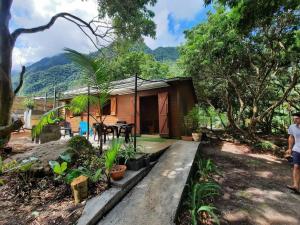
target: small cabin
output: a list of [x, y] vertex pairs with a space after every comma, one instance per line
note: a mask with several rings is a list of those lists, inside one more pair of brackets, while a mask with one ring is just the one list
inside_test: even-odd
[[[158, 134], [162, 137], [170, 137], [177, 138], [184, 134], [184, 115], [195, 105], [197, 101], [193, 83], [191, 78], [177, 78], [151, 81], [138, 78], [137, 83], [137, 109], [136, 122], [137, 134]], [[90, 106], [90, 114], [99, 119], [102, 116], [105, 124], [110, 125], [114, 124], [118, 121], [124, 121], [127, 123], [134, 123], [134, 107], [135, 77], [112, 82], [110, 90], [110, 99], [103, 109], [103, 115], [99, 115], [99, 111], [96, 106]], [[87, 120], [87, 113], [75, 116], [69, 111], [64, 112], [66, 120], [70, 122], [73, 131], [77, 131], [81, 120]], [[63, 97], [60, 101], [64, 104], [69, 103], [74, 96], [88, 93], [88, 87], [69, 91], [63, 93]], [[96, 96], [95, 90], [91, 89], [90, 94]], [[90, 116], [90, 125], [96, 122]]]

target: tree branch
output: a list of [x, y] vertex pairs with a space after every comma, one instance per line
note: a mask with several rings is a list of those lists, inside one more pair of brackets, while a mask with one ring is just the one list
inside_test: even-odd
[[299, 79], [299, 76], [296, 71], [293, 77], [290, 85], [285, 91], [281, 99], [276, 102], [268, 108], [266, 109], [264, 113], [257, 117], [257, 121], [260, 121], [266, 116], [273, 110], [280, 105], [285, 101], [289, 94], [292, 90], [297, 84]]
[[[59, 18], [63, 18], [77, 25], [82, 31], [84, 27], [85, 28], [91, 32], [96, 38], [101, 38], [101, 39], [105, 38], [108, 34], [113, 28], [108, 26], [107, 24], [105, 25], [101, 25], [101, 22], [102, 21], [97, 21], [93, 20], [89, 22], [86, 22], [78, 17], [71, 14], [69, 13], [63, 12], [57, 14], [53, 16], [47, 24], [40, 26], [32, 28], [20, 28], [13, 31], [11, 35], [14, 43], [15, 43], [16, 39], [22, 34], [28, 33], [35, 33], [43, 31], [50, 28], [56, 21]], [[99, 27], [107, 28], [106, 29], [106, 30], [102, 35], [99, 31]], [[97, 25], [95, 29], [93, 29], [92, 24], [96, 23], [100, 25]], [[89, 35], [85, 32], [84, 32], [87, 37]]]
[[6, 126], [0, 126], [0, 138], [2, 135], [2, 137], [7, 135], [13, 132], [14, 131], [18, 130], [23, 126], [23, 122], [19, 119], [10, 124]]
[[22, 66], [22, 69], [20, 74], [19, 83], [18, 87], [16, 88], [14, 92], [14, 96], [16, 96], [16, 95], [19, 91], [21, 88], [23, 84], [23, 80], [26, 69], [25, 66]]

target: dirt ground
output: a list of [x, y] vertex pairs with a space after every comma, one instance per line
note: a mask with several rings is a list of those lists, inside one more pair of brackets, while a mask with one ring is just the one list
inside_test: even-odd
[[222, 195], [216, 199], [215, 205], [218, 209], [221, 215], [221, 224], [231, 224], [242, 225], [246, 224], [269, 225], [300, 225], [300, 195], [295, 195], [284, 186], [291, 183], [291, 166], [284, 160], [268, 154], [252, 154], [248, 146], [235, 144], [227, 142], [221, 142], [215, 145], [203, 147], [203, 151], [207, 157], [212, 159], [217, 166], [220, 174], [216, 175], [216, 179], [222, 188]]

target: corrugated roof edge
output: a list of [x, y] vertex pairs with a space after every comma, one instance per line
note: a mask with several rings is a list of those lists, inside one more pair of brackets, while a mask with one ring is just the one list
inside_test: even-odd
[[[153, 80], [149, 80], [141, 78], [138, 78], [138, 79], [146, 81], [155, 83], [156, 82], [161, 82], [170, 83], [180, 81], [192, 81], [192, 78], [190, 77], [176, 77], [172, 78], [162, 79]], [[70, 99], [78, 94], [78, 91], [79, 92], [84, 89], [87, 89], [86, 85], [85, 87], [81, 87], [64, 92], [69, 94], [65, 94], [65, 96], [64, 97], [59, 99], [60, 100], [65, 100]], [[112, 81], [112, 86], [116, 86], [121, 84], [125, 82], [125, 83], [128, 82], [132, 81], [134, 78], [135, 77], [131, 77], [129, 78], [128, 78], [120, 80]], [[153, 89], [157, 88], [158, 87], [154, 87]], [[93, 92], [92, 90], [91, 92]], [[77, 94], [75, 94], [76, 92]]]

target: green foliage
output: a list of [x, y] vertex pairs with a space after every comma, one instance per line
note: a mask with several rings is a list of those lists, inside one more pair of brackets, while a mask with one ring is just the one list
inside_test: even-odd
[[[63, 54], [59, 54], [59, 55], [42, 59], [28, 67], [24, 80], [24, 84], [20, 92], [20, 95], [43, 95], [47, 92], [52, 94], [54, 85], [58, 91], [73, 89], [77, 87], [81, 87], [85, 80], [86, 75], [82, 68], [72, 62]], [[178, 58], [178, 50], [174, 47], [162, 47], [152, 50], [143, 43], [138, 45], [141, 45], [130, 50], [123, 51], [126, 53], [129, 51], [141, 51], [154, 57], [156, 62], [160, 62], [164, 65], [167, 64], [169, 68], [168, 77], [179, 76], [183, 76], [183, 72], [181, 68], [179, 68], [175, 62]], [[111, 57], [115, 57], [119, 54], [114, 54], [113, 44], [112, 46], [103, 50], [105, 57], [111, 60]], [[111, 76], [114, 80], [123, 79], [124, 76], [119, 69], [116, 71], [112, 71]], [[18, 85], [19, 80], [19, 76], [12, 76], [14, 88]], [[108, 67], [115, 68], [117, 63], [115, 58]], [[92, 58], [97, 58], [99, 54], [98, 52], [88, 55]]]
[[65, 152], [59, 155], [59, 158], [68, 163], [72, 163], [74, 155], [74, 153], [68, 151], [66, 152]]
[[256, 148], [264, 151], [265, 150], [274, 150], [275, 145], [271, 142], [269, 141], [263, 140], [254, 144], [254, 148]]
[[91, 143], [85, 138], [85, 137], [81, 136], [78, 135], [73, 137], [68, 141], [67, 146], [70, 147], [72, 149], [77, 150], [81, 150], [86, 148], [91, 149], [92, 147]]
[[192, 132], [199, 132], [201, 131], [201, 127], [206, 127], [209, 122], [209, 117], [207, 112], [199, 107], [200, 106], [196, 105], [190, 110], [186, 116], [184, 116], [184, 124], [186, 128]]
[[249, 1], [231, 0], [220, 0], [214, 1], [210, 0], [206, 0], [205, 3], [208, 4], [212, 2], [217, 2], [224, 5], [224, 6], [232, 8], [235, 12], [238, 19], [238, 27], [240, 31], [246, 33], [250, 31], [255, 27], [260, 24], [264, 24], [269, 25], [272, 21], [272, 17], [278, 14], [283, 11], [293, 11], [299, 9], [299, 0], [253, 0]]
[[136, 151], [134, 148], [134, 147], [133, 143], [127, 143], [129, 144], [124, 144], [124, 146], [119, 153], [119, 156], [125, 159], [125, 165], [126, 163], [129, 159], [134, 159], [136, 155], [137, 152]]
[[[200, 24], [186, 33], [187, 42], [181, 49], [181, 64], [184, 68], [186, 74], [192, 75], [198, 98], [201, 104], [213, 106], [218, 112], [227, 112], [229, 125], [239, 131], [244, 128], [249, 132], [255, 132], [259, 124], [263, 124], [267, 120], [269, 115], [281, 105], [298, 84], [299, 74], [299, 50], [297, 46], [297, 36], [300, 20], [297, 10], [281, 9], [268, 18], [268, 22], [254, 23], [249, 33], [240, 32], [241, 6], [251, 7], [250, 1], [238, 1], [238, 8], [228, 8], [216, 6], [214, 13], [209, 14], [208, 21]], [[253, 8], [260, 7], [252, 4]]]
[[81, 167], [76, 168], [78, 169], [71, 169], [66, 175], [65, 181], [69, 184], [76, 178], [82, 175], [83, 175], [89, 178], [90, 181], [94, 183], [98, 182], [102, 177], [102, 169], [98, 169], [94, 174], [89, 170], [87, 168]]
[[217, 173], [217, 169], [215, 165], [212, 161], [211, 159], [203, 159], [200, 157], [199, 156], [197, 163], [197, 173], [199, 176], [201, 181], [202, 180], [207, 181], [210, 176], [215, 173]]
[[34, 138], [39, 136], [40, 135], [42, 131], [44, 126], [51, 124], [55, 124], [59, 122], [59, 119], [57, 115], [57, 111], [62, 108], [64, 108], [67, 106], [59, 106], [49, 111], [42, 115], [42, 116], [36, 125], [32, 129], [32, 133], [31, 133]]
[[17, 160], [12, 160], [6, 163], [5, 164], [0, 156], [0, 174], [3, 173], [9, 173], [7, 172], [14, 173], [24, 173], [29, 171], [34, 164], [38, 159], [35, 157], [31, 157], [27, 159], [25, 159], [20, 162], [16, 161]]
[[154, 17], [154, 13], [148, 9], [148, 6], [154, 6], [157, 0], [138, 0], [140, 1], [133, 0], [125, 2], [121, 0], [113, 1], [113, 2], [106, 0], [98, 0], [99, 9], [99, 14], [100, 18], [111, 18], [113, 23], [114, 30], [117, 36], [123, 38], [134, 40], [138, 40], [142, 36], [146, 36], [155, 37], [155, 30], [156, 26], [152, 19]]
[[219, 194], [220, 187], [217, 184], [209, 182], [204, 182], [202, 183], [197, 183], [193, 185], [192, 186], [191, 191], [189, 196], [190, 206], [190, 211], [192, 218], [192, 223], [193, 225], [197, 225], [198, 223], [198, 218], [201, 217], [201, 212], [205, 211], [206, 212], [214, 219], [214, 223], [220, 224], [218, 218], [214, 212], [216, 208], [210, 205], [205, 205], [205, 199], [210, 198]]
[[2, 160], [1, 172], [3, 173], [7, 171], [11, 171], [19, 165], [19, 164], [16, 160], [12, 160], [10, 161], [6, 163], [5, 164]]
[[114, 140], [113, 140], [111, 145], [107, 151], [106, 151], [104, 156], [105, 158], [105, 165], [106, 171], [105, 171], [107, 176], [109, 176], [111, 170], [115, 162], [118, 155], [119, 151], [121, 147], [121, 142]]
[[35, 108], [34, 107], [34, 99], [29, 97], [28, 97], [24, 99], [23, 104], [26, 108], [31, 109]]
[[65, 175], [68, 165], [68, 163], [67, 162], [63, 162], [60, 164], [59, 162], [55, 161], [49, 161], [49, 164], [53, 172], [57, 175], [59, 176], [57, 177], [61, 177]]
[[99, 106], [100, 101], [98, 97], [90, 95], [91, 96], [85, 95], [80, 95], [76, 96], [72, 99], [69, 107], [70, 111], [74, 114], [79, 115], [84, 112], [86, 112], [88, 108], [88, 104], [93, 105]]

